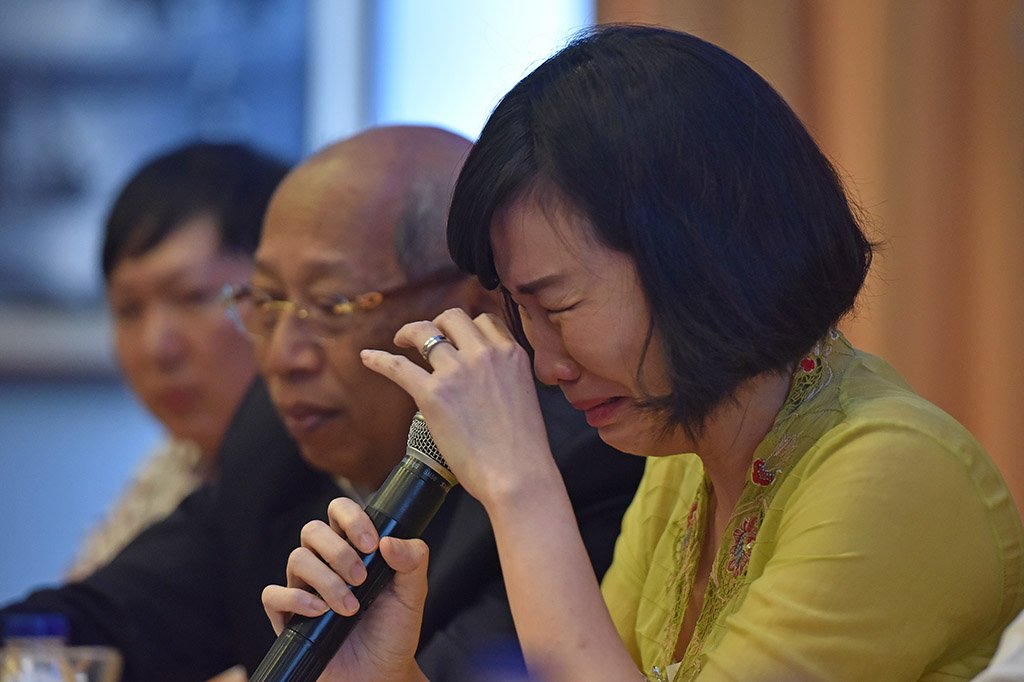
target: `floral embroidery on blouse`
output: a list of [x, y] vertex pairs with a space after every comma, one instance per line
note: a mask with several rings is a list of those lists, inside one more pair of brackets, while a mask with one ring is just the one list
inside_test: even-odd
[[[687, 603], [686, 597], [692, 590], [699, 557], [699, 549], [703, 543], [704, 530], [706, 525], [703, 520], [706, 514], [707, 492], [707, 480], [689, 509], [684, 528], [681, 524], [668, 532], [675, 532], [679, 538], [675, 545], [675, 564], [682, 569], [674, 573], [668, 586], [666, 596], [672, 606], [669, 622], [675, 623], [675, 627], [667, 627], [663, 633], [662, 650], [668, 653], [663, 660], [668, 661], [675, 647]], [[653, 665], [649, 679], [659, 682], [667, 682], [664, 669], [657, 665]]]
[[768, 486], [773, 483], [779, 471], [775, 470], [768, 470], [766, 460], [762, 458], [757, 458], [752, 465], [751, 480], [756, 484], [762, 486]]
[[800, 360], [794, 372], [791, 387], [784, 409], [793, 409], [802, 403], [814, 397], [821, 390], [830, 384], [832, 377], [832, 370], [828, 358], [832, 351], [832, 342], [842, 337], [837, 330], [832, 329]]
[[680, 542], [681, 548], [682, 552], [686, 550], [690, 542], [692, 535], [695, 521], [697, 516], [698, 506], [697, 501], [694, 501], [687, 516], [686, 527], [684, 534]]
[[[794, 415], [804, 409], [813, 409], [811, 402], [834, 378], [830, 358], [834, 343], [842, 338], [838, 331], [830, 330], [797, 364], [794, 370], [789, 393], [772, 429], [758, 447], [751, 465], [748, 483], [743, 490], [724, 533], [725, 538], [712, 566], [702, 605], [693, 634], [682, 659], [675, 681], [689, 680], [699, 674], [704, 662], [704, 645], [723, 612], [748, 581], [747, 570], [757, 546], [757, 536], [764, 516], [778, 488], [777, 484], [796, 463], [807, 447], [800, 442], [800, 434], [787, 431]], [[666, 595], [675, 605], [666, 623], [662, 639], [662, 663], [652, 667], [650, 679], [658, 680], [668, 662], [672, 661], [689, 594], [693, 586], [704, 531], [709, 484], [705, 478], [705, 485], [699, 487], [683, 528], [681, 523], [674, 531], [678, 538], [676, 555], [678, 570]]]
[[769, 455], [753, 460], [750, 477], [752, 482], [759, 486], [770, 486], [783, 471], [795, 447], [796, 441], [791, 435], [785, 434], [780, 439], [778, 443]]
[[733, 531], [733, 543], [729, 550], [729, 558], [726, 568], [734, 577], [739, 577], [744, 571], [749, 561], [761, 519], [761, 515], [751, 515], [742, 520], [739, 525]]

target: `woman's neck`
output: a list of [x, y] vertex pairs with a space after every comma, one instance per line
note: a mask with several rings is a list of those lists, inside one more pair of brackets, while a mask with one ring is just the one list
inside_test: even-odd
[[771, 429], [789, 391], [791, 380], [789, 372], [760, 375], [744, 383], [733, 398], [716, 410], [707, 423], [697, 451], [715, 496], [718, 515], [730, 515], [744, 488], [755, 450]]

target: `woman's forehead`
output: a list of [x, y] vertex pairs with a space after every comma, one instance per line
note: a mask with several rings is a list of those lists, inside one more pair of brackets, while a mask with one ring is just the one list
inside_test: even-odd
[[556, 275], [569, 276], [576, 272], [592, 270], [611, 260], [620, 260], [624, 255], [613, 251], [599, 242], [589, 221], [577, 210], [564, 202], [540, 201], [528, 196], [511, 203], [495, 214], [490, 233], [495, 268], [502, 285], [513, 291], [538, 279], [549, 280]]

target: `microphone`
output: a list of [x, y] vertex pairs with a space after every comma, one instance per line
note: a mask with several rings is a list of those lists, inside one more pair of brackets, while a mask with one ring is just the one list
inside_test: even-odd
[[[417, 412], [413, 418], [408, 437], [406, 454], [365, 507], [380, 537], [414, 538], [420, 536], [441, 505], [447, 494], [458, 482], [435, 445], [422, 414]], [[250, 678], [250, 682], [314, 682], [324, 670], [345, 639], [394, 573], [381, 556], [378, 549], [361, 557], [368, 576], [362, 584], [351, 589], [360, 604], [360, 610], [352, 616], [344, 616], [332, 610], [316, 617], [293, 616], [271, 647], [256, 671]]]

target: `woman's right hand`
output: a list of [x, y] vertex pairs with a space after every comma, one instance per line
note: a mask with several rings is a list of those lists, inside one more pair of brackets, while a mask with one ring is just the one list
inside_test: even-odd
[[356, 502], [348, 498], [336, 498], [328, 507], [329, 525], [317, 520], [307, 523], [301, 533], [301, 546], [290, 554], [287, 566], [287, 586], [269, 585], [263, 591], [263, 604], [276, 633], [280, 634], [291, 614], [316, 617], [331, 609], [345, 616], [355, 615], [360, 606], [348, 585], [358, 586], [366, 579], [366, 571], [356, 549], [366, 554], [380, 546], [380, 555], [396, 573], [345, 641], [326, 669], [322, 680], [425, 680], [414, 659], [418, 640], [427, 588], [426, 574], [428, 555], [427, 545], [419, 539], [405, 540], [389, 537], [380, 540], [370, 519]]
[[448, 341], [432, 346], [425, 360], [429, 369], [400, 354], [364, 348], [360, 356], [366, 367], [394, 381], [413, 398], [426, 420], [435, 444], [465, 490], [485, 507], [489, 514], [505, 509], [505, 500], [524, 501], [524, 491], [544, 499], [543, 488], [555, 481], [561, 487], [561, 476], [552, 457], [528, 354], [499, 317], [488, 313], [471, 318], [465, 310], [449, 308], [431, 321], [416, 321], [402, 326], [394, 337], [396, 346], [421, 350], [428, 339], [442, 337]]

